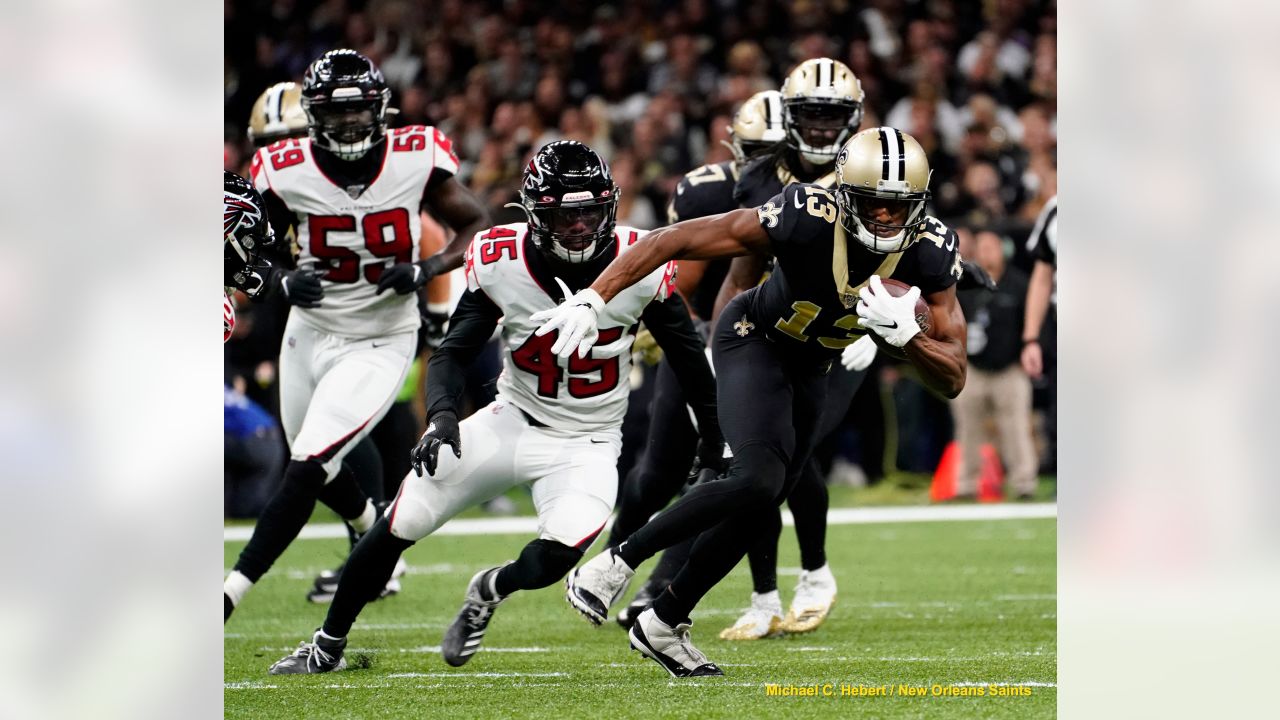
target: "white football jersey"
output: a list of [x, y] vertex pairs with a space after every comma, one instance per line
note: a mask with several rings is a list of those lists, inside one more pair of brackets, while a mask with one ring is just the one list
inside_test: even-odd
[[420, 325], [415, 294], [399, 295], [393, 289], [376, 296], [376, 286], [382, 272], [394, 264], [418, 261], [421, 230], [419, 215], [424, 189], [433, 173], [456, 174], [459, 165], [448, 138], [434, 127], [409, 126], [388, 131], [382, 169], [357, 198], [333, 182], [314, 162], [310, 138], [288, 139], [258, 150], [253, 159], [251, 177], [259, 192], [274, 192], [297, 217], [298, 267], [313, 266], [323, 273], [324, 297], [319, 308], [291, 308], [300, 320], [324, 332], [354, 338], [377, 337], [416, 329]]
[[[532, 274], [525, 253], [538, 251], [525, 241], [529, 230], [525, 222], [495, 227], [476, 235], [467, 250], [465, 265], [468, 290], [481, 291], [502, 310], [503, 369], [496, 382], [499, 395], [535, 419], [555, 429], [570, 431], [592, 431], [620, 429], [628, 404], [631, 352], [608, 358], [572, 356], [564, 361], [550, 351], [558, 332], [539, 337], [533, 333], [542, 325], [529, 320], [532, 314], [559, 305], [550, 292], [559, 288], [543, 286]], [[609, 300], [599, 319], [599, 346], [610, 344], [633, 332], [649, 302], [666, 300], [675, 290], [676, 263], [672, 260]], [[614, 256], [625, 251], [648, 232], [619, 225], [615, 230]]]

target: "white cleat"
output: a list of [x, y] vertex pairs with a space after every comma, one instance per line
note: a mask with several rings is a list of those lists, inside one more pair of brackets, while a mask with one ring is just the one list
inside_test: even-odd
[[816, 629], [825, 621], [836, 599], [837, 587], [835, 579], [827, 563], [820, 568], [812, 571], [802, 571], [796, 586], [795, 596], [786, 617], [782, 620], [781, 629], [788, 633], [805, 633]]
[[783, 619], [780, 599], [777, 589], [766, 594], [752, 593], [750, 606], [734, 625], [721, 631], [720, 639], [733, 641], [754, 640], [783, 635], [781, 627]]
[[609, 609], [625, 592], [634, 572], [611, 548], [571, 572], [566, 578], [566, 598], [570, 604], [595, 625], [601, 625], [608, 619]]
[[692, 623], [683, 623], [671, 627], [658, 618], [654, 610], [650, 608], [638, 615], [629, 632], [631, 647], [659, 664], [674, 677], [723, 676], [723, 671], [692, 645], [689, 632]]

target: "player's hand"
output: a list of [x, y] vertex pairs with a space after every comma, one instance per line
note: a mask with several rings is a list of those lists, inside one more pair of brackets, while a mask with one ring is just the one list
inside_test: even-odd
[[1022, 367], [1028, 376], [1032, 379], [1036, 379], [1040, 378], [1043, 372], [1043, 366], [1042, 349], [1038, 341], [1033, 341], [1025, 344], [1022, 350], [1020, 359]]
[[436, 256], [427, 260], [411, 263], [398, 263], [383, 272], [379, 280], [375, 294], [379, 295], [389, 289], [393, 289], [399, 294], [403, 295], [412, 293], [423, 287], [432, 279], [442, 271], [442, 264]]
[[433, 476], [436, 469], [441, 445], [450, 445], [456, 458], [461, 458], [461, 439], [457, 415], [451, 411], [444, 410], [436, 413], [429, 420], [428, 427], [419, 442], [411, 452], [411, 463], [416, 474], [421, 478], [424, 465], [428, 475]]
[[282, 271], [276, 275], [276, 282], [284, 298], [291, 304], [299, 307], [308, 308], [319, 307], [324, 295], [324, 291], [320, 275], [309, 267], [291, 271]]
[[428, 310], [422, 316], [422, 326], [421, 330], [424, 334], [426, 346], [434, 351], [439, 348], [443, 341], [445, 334], [445, 326], [449, 318], [448, 313], [435, 312]]
[[605, 301], [597, 292], [589, 288], [571, 296], [568, 286], [557, 276], [556, 281], [567, 299], [557, 307], [532, 314], [530, 320], [542, 323], [535, 335], [542, 336], [558, 330], [559, 335], [550, 350], [562, 359], [567, 359], [575, 352], [584, 357], [598, 339], [599, 314], [605, 306]]
[[263, 262], [259, 264], [246, 266], [233, 277], [235, 287], [251, 298], [257, 298], [263, 295], [273, 277], [275, 270], [269, 263]]
[[886, 291], [879, 275], [872, 275], [867, 287], [862, 288], [859, 292], [860, 299], [856, 306], [855, 310], [859, 317], [858, 324], [862, 327], [874, 332], [892, 346], [901, 347], [922, 331], [915, 319], [915, 306], [921, 292], [919, 288], [914, 286], [906, 293], [900, 297], [894, 297]]
[[722, 437], [717, 433], [715, 437], [704, 439], [700, 441], [695, 462], [690, 472], [689, 479], [690, 484], [699, 484], [711, 481], [723, 474], [729, 469], [730, 459], [725, 456], [725, 444]]
[[841, 362], [846, 370], [857, 372], [865, 370], [874, 360], [877, 353], [877, 347], [869, 335], [865, 335], [843, 349], [841, 356]]

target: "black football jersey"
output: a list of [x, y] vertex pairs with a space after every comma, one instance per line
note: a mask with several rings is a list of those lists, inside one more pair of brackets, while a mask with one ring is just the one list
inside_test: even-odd
[[[738, 176], [736, 167], [731, 160], [718, 163], [704, 165], [686, 174], [680, 181], [668, 207], [668, 223], [673, 224], [681, 221], [724, 213], [740, 207], [734, 199], [734, 189]], [[710, 260], [697, 287], [689, 301], [695, 314], [708, 320], [712, 315], [715, 299], [730, 265], [730, 259]]]
[[866, 332], [857, 325], [856, 305], [858, 291], [875, 274], [919, 287], [924, 295], [944, 290], [954, 284], [961, 274], [957, 234], [930, 215], [913, 243], [901, 253], [877, 254], [863, 247], [855, 238], [849, 238], [839, 221], [835, 199], [823, 186], [794, 183], [756, 209], [761, 223], [770, 237], [776, 267], [767, 280], [753, 292], [747, 322], [760, 327], [790, 354], [817, 359], [829, 358]]
[[[764, 155], [749, 162], [742, 170], [734, 190], [734, 198], [739, 207], [757, 207], [763, 205], [779, 193], [789, 183], [802, 182], [781, 165], [779, 158], [772, 155]], [[829, 188], [835, 183], [836, 177], [833, 170], [813, 180], [813, 184]]]

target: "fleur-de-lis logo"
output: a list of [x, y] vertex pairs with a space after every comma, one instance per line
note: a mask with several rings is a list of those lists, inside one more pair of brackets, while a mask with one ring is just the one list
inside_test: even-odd
[[765, 224], [770, 228], [774, 228], [778, 226], [781, 207], [776, 206], [771, 202], [767, 202], [766, 204], [758, 208], [758, 213], [759, 221]]
[[741, 337], [747, 336], [755, 327], [754, 323], [750, 322], [745, 313], [741, 320], [735, 323], [734, 326], [735, 332]]

